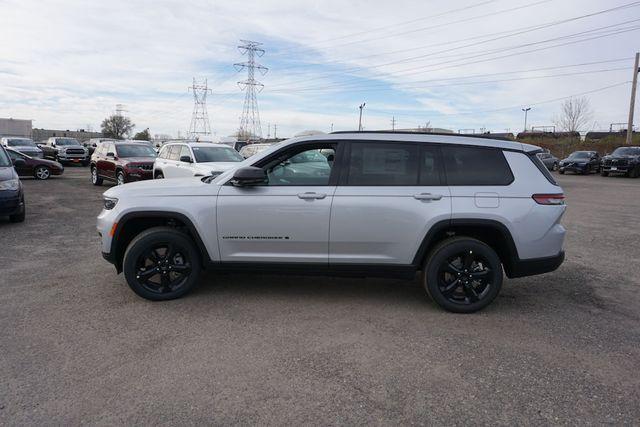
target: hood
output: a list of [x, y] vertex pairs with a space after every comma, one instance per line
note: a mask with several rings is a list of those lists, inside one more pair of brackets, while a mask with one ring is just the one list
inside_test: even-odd
[[43, 151], [38, 147], [28, 146], [12, 146], [11, 148], [22, 153], [39, 153]]
[[17, 174], [12, 166], [8, 166], [10, 167], [0, 167], [0, 181], [6, 181], [8, 180], [17, 178]]
[[185, 178], [179, 178], [152, 180], [139, 181], [113, 187], [102, 194], [107, 197], [114, 197], [120, 199], [131, 198], [180, 196], [207, 196], [216, 195], [219, 190], [219, 186], [211, 183], [203, 183], [200, 177], [189, 177]]
[[124, 158], [119, 158], [122, 162], [131, 163], [136, 163], [153, 164], [156, 158], [154, 157], [128, 157]]
[[203, 162], [201, 163], [196, 163], [195, 166], [199, 169], [210, 171], [226, 171], [235, 167], [241, 164], [243, 162]]

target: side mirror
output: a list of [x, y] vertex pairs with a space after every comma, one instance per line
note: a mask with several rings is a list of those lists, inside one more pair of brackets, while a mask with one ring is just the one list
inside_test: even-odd
[[86, 142], [82, 144], [84, 148], [85, 147], [88, 147], [88, 145]]
[[112, 152], [108, 152], [106, 155], [107, 158], [110, 158], [115, 159], [116, 157], [114, 153]]
[[54, 143], [53, 141], [51, 144], [52, 147], [55, 147], [56, 145], [55, 141]]
[[24, 159], [19, 158], [12, 161], [14, 167], [21, 168], [26, 166], [26, 163]]
[[190, 156], [186, 155], [180, 157], [180, 162], [191, 163], [193, 163], [193, 161]]
[[230, 182], [235, 186], [247, 186], [263, 184], [267, 181], [267, 175], [265, 171], [261, 168], [256, 167], [252, 166], [246, 166], [236, 170]]

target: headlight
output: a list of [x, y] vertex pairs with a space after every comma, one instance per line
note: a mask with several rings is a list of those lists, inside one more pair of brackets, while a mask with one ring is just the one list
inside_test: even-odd
[[18, 179], [10, 179], [12, 180], [0, 181], [0, 190], [12, 190], [14, 191], [19, 189], [20, 184]]
[[104, 197], [103, 201], [104, 207], [104, 209], [109, 210], [113, 209], [116, 205], [119, 199], [115, 198]]
[[220, 171], [211, 171], [210, 174], [211, 177], [216, 177], [222, 174], [224, 172]]

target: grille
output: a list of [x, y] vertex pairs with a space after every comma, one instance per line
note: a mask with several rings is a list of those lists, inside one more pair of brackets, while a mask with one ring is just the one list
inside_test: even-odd
[[84, 150], [80, 149], [67, 149], [66, 152], [67, 155], [84, 155]]
[[140, 168], [144, 170], [151, 170], [153, 169], [153, 165], [151, 164], [142, 164], [144, 165], [140, 165]]
[[628, 160], [626, 159], [614, 159], [612, 160], [608, 160], [604, 163], [607, 165], [618, 166], [627, 166], [628, 164]]

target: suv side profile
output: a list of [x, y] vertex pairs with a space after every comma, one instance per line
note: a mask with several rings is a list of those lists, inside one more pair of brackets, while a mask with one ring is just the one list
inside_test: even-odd
[[237, 165], [237, 163], [244, 160], [237, 151], [227, 145], [207, 142], [182, 142], [180, 143], [169, 143], [164, 145], [159, 151], [158, 156], [154, 163], [153, 178], [158, 179], [214, 175], [218, 175], [225, 171]]
[[[115, 265], [133, 291], [149, 300], [166, 300], [181, 297], [194, 288], [203, 267], [217, 271], [244, 271], [332, 275], [413, 277], [420, 271], [423, 287], [441, 307], [454, 312], [474, 312], [487, 306], [499, 294], [505, 272], [508, 277], [520, 277], [554, 271], [563, 261], [564, 227], [559, 223], [565, 211], [563, 192], [537, 156], [540, 148], [515, 142], [449, 135], [372, 132], [336, 133], [290, 139], [248, 159], [236, 168], [213, 177], [151, 181], [108, 190], [104, 194], [104, 208], [96, 220], [104, 258]], [[310, 160], [303, 167], [293, 158]]]
[[152, 179], [152, 173], [153, 165], [156, 155], [155, 150], [148, 144], [144, 144], [128, 142], [114, 142], [106, 141], [98, 144], [91, 158], [91, 180], [94, 185], [101, 185], [105, 179], [114, 182], [118, 185], [122, 185], [129, 182]]

